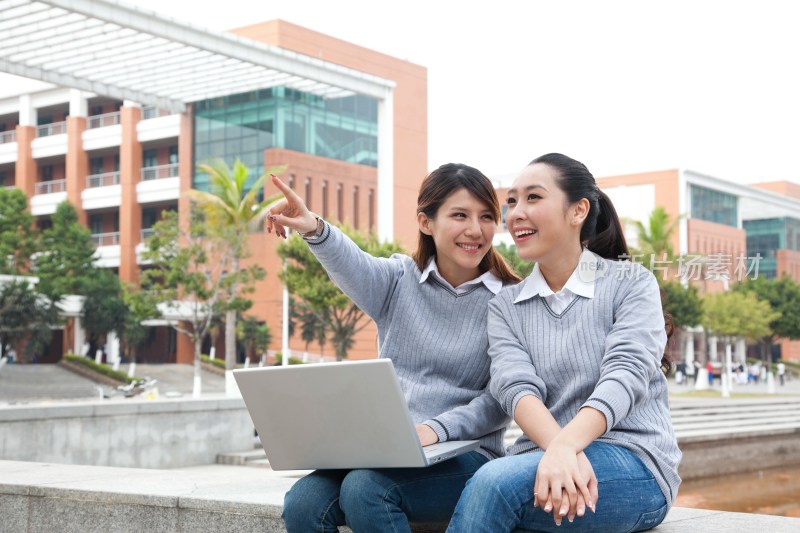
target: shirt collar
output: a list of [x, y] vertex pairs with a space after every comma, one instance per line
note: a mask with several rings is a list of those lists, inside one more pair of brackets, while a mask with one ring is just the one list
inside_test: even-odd
[[[499, 293], [503, 286], [503, 282], [490, 271], [486, 271], [478, 277], [472, 280], [466, 282], [453, 289], [459, 289], [474, 284], [482, 283], [495, 295]], [[419, 282], [420, 284], [425, 282], [432, 272], [436, 274], [437, 278], [448, 286], [453, 288], [442, 276], [438, 270], [434, 256], [430, 258], [422, 272]]]
[[[598, 256], [584, 247], [577, 266], [561, 290], [568, 290], [576, 295], [588, 298], [593, 298], [596, 279], [602, 275], [601, 270], [606, 267], [605, 262]], [[542, 274], [538, 262], [532, 272], [524, 282], [522, 289], [514, 301], [516, 303], [538, 296], [545, 297], [554, 294]]]

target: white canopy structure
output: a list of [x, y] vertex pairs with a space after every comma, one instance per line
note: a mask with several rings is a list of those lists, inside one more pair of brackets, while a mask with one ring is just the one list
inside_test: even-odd
[[0, 71], [153, 106], [181, 113], [190, 102], [281, 85], [325, 97], [335, 98], [356, 93], [382, 99], [394, 88], [394, 82], [314, 58], [224, 32], [216, 32], [174, 20], [128, 4], [111, 0], [0, 0]]

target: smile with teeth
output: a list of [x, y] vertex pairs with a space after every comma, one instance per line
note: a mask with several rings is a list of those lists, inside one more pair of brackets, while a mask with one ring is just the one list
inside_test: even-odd
[[538, 232], [537, 230], [529, 229], [520, 229], [514, 231], [514, 236], [518, 238], [536, 234]]
[[480, 248], [480, 244], [475, 244], [457, 243], [457, 246], [468, 251], [476, 251]]

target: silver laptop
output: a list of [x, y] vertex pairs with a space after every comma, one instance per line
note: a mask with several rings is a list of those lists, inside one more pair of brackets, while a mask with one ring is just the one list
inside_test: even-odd
[[336, 469], [410, 467], [426, 467], [478, 448], [478, 440], [444, 442], [425, 447], [421, 446], [391, 361], [386, 359], [364, 361], [255, 368], [234, 370], [234, 376], [273, 470]]

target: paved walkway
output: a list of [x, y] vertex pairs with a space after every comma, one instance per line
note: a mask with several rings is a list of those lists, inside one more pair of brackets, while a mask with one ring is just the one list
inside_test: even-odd
[[[114, 387], [98, 384], [91, 380], [78, 375], [58, 365], [52, 364], [6, 364], [0, 370], [0, 405], [68, 400], [96, 399], [101, 395], [101, 390], [107, 395], [114, 392]], [[159, 365], [141, 364], [137, 366], [136, 375], [142, 377], [146, 376], [156, 379], [159, 393], [175, 392], [185, 395], [191, 395], [193, 386], [193, 366], [186, 364], [163, 364]], [[225, 392], [224, 377], [203, 370], [202, 375], [202, 394], [219, 394]], [[120, 371], [127, 372], [127, 365], [122, 365]]]

